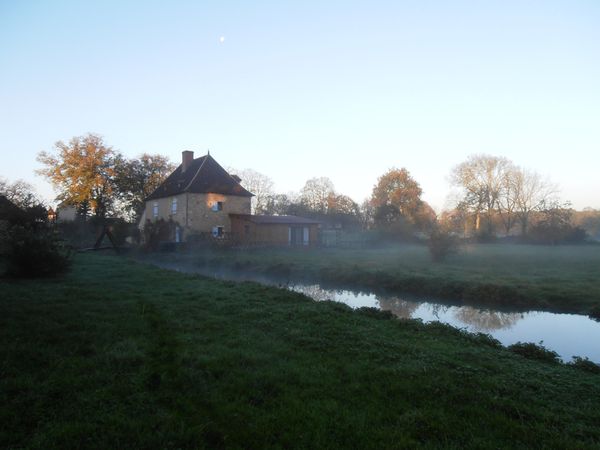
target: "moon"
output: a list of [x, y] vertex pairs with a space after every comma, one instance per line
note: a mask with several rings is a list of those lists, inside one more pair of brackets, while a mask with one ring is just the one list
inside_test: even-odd
[[225, 42], [225, 36], [220, 36], [219, 39], [219, 43], [222, 44]]

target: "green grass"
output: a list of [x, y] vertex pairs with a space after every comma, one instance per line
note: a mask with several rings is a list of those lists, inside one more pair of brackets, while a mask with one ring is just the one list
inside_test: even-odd
[[559, 246], [553, 247], [521, 245], [479, 245], [465, 246], [460, 253], [451, 257], [445, 263], [432, 263], [427, 248], [419, 245], [396, 246], [380, 250], [317, 249], [313, 250], [265, 249], [210, 253], [194, 252], [183, 254], [161, 255], [160, 258], [184, 264], [240, 270], [279, 277], [285, 279], [315, 281], [337, 287], [422, 295], [448, 300], [453, 303], [489, 306], [509, 310], [540, 310], [589, 314], [595, 308], [600, 308], [600, 246]]
[[598, 448], [600, 444], [600, 377], [565, 365], [529, 360], [494, 345], [489, 339], [443, 326], [391, 319], [390, 315], [370, 310], [354, 311], [339, 303], [316, 303], [299, 294], [250, 283], [238, 284], [160, 270], [116, 257], [86, 255], [77, 257], [72, 273], [60, 280], [0, 281], [0, 448], [415, 448]]

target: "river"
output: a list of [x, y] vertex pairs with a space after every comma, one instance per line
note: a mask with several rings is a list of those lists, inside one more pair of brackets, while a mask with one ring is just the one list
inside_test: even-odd
[[480, 332], [489, 334], [506, 346], [519, 342], [534, 342], [556, 352], [564, 362], [570, 361], [573, 356], [586, 357], [595, 362], [600, 364], [600, 323], [584, 315], [555, 313], [538, 311], [520, 312], [508, 312], [469, 306], [451, 306], [440, 300], [429, 298], [416, 299], [398, 296], [324, 288], [317, 284], [282, 284], [270, 278], [250, 273], [242, 273], [231, 271], [218, 271], [185, 265], [159, 262], [153, 263], [167, 269], [199, 274], [215, 278], [233, 281], [250, 281], [282, 287], [301, 293], [318, 301], [330, 300], [344, 303], [353, 308], [372, 307], [391, 311], [395, 316], [405, 319], [419, 319], [425, 322], [439, 321], [472, 332]]

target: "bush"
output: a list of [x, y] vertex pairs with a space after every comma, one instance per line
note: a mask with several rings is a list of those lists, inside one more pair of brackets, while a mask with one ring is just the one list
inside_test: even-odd
[[583, 358], [578, 356], [574, 356], [572, 362], [567, 363], [567, 365], [575, 368], [596, 374], [600, 374], [600, 365], [596, 364], [588, 359], [587, 357]]
[[448, 256], [457, 252], [458, 250], [458, 239], [451, 233], [447, 231], [437, 229], [431, 232], [428, 242], [429, 251], [434, 262], [443, 262]]
[[46, 227], [25, 227], [21, 225], [14, 225], [8, 230], [6, 248], [6, 272], [10, 277], [26, 278], [54, 276], [64, 273], [69, 269], [71, 261], [71, 251], [58, 236], [54, 231]]
[[559, 355], [555, 352], [548, 349], [543, 346], [541, 341], [539, 344], [531, 343], [526, 343], [518, 342], [514, 344], [507, 347], [511, 352], [518, 354], [526, 358], [541, 361], [554, 363], [559, 361]]

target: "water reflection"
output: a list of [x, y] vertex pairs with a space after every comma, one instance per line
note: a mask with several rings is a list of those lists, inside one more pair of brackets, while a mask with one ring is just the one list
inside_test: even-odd
[[371, 294], [354, 293], [350, 291], [324, 289], [317, 285], [294, 285], [289, 288], [308, 296], [318, 301], [325, 301], [329, 300], [341, 302], [355, 308], [364, 306], [380, 308], [392, 312], [396, 317], [405, 319], [418, 318], [428, 321], [435, 320], [445, 322], [451, 322], [457, 326], [466, 326], [473, 331], [486, 332], [508, 329], [516, 324], [524, 316], [519, 313], [508, 313], [491, 310], [485, 310], [468, 306], [458, 307], [450, 307], [446, 305], [434, 303], [422, 303], [408, 300], [395, 296], [378, 296]]
[[516, 324], [519, 320], [523, 318], [523, 315], [519, 313], [507, 313], [489, 310], [482, 310], [467, 306], [463, 306], [454, 313], [456, 319], [466, 324], [471, 326], [475, 331], [488, 332], [510, 328]]
[[379, 305], [382, 310], [388, 310], [393, 313], [397, 317], [405, 319], [409, 319], [413, 317], [413, 315], [420, 305], [416, 302], [407, 301], [397, 297], [377, 297]]

